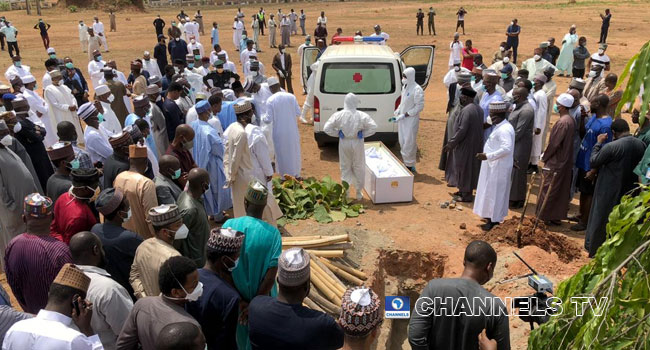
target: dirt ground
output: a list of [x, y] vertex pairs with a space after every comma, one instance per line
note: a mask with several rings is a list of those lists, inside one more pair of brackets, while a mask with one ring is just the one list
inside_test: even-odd
[[[559, 43], [572, 24], [577, 25], [578, 35], [587, 37], [590, 52], [596, 52], [601, 21], [598, 14], [610, 7], [613, 15], [608, 40], [613, 72], [620, 73], [629, 58], [634, 55], [647, 39], [648, 9], [646, 1], [581, 1], [570, 5], [565, 1], [485, 1], [467, 0], [463, 2], [389, 1], [264, 4], [267, 14], [276, 13], [278, 7], [288, 14], [290, 8], [306, 10], [308, 32], [312, 33], [319, 11], [326, 11], [330, 37], [338, 26], [348, 35], [359, 29], [369, 35], [375, 23], [390, 35], [389, 45], [397, 52], [412, 44], [435, 44], [437, 48], [433, 74], [425, 96], [425, 108], [422, 114], [418, 139], [419, 151], [418, 173], [415, 177], [414, 198], [412, 203], [374, 205], [367, 199], [362, 202], [367, 206], [366, 214], [336, 224], [322, 225], [310, 220], [285, 227], [292, 234], [335, 234], [349, 230], [355, 239], [355, 250], [350, 257], [372, 274], [377, 268], [378, 249], [394, 249], [435, 254], [446, 257], [443, 277], [459, 276], [462, 271], [462, 259], [465, 246], [471, 239], [483, 237], [478, 225], [482, 222], [471, 211], [473, 206], [465, 204], [455, 209], [441, 209], [438, 203], [449, 200], [454, 189], [446, 186], [442, 172], [437, 169], [445, 125], [446, 90], [441, 81], [447, 70], [449, 47], [456, 21], [455, 14], [460, 4], [468, 11], [466, 18], [466, 33], [460, 40], [471, 39], [487, 61], [505, 38], [504, 31], [513, 17], [517, 17], [522, 28], [519, 51], [519, 62], [531, 57], [533, 48], [552, 36]], [[107, 33], [110, 52], [102, 54], [105, 60], [115, 59], [119, 69], [127, 73], [130, 61], [146, 50], [153, 52], [155, 32], [151, 22], [159, 12], [168, 24], [180, 10], [168, 8], [140, 13], [124, 11], [117, 13], [117, 33]], [[108, 31], [109, 25], [107, 12], [97, 10], [71, 13], [64, 9], [45, 10], [42, 18], [53, 26], [50, 31], [51, 46], [55, 47], [59, 57], [72, 56], [76, 66], [86, 73], [87, 55], [81, 52], [78, 39], [77, 24], [81, 18], [89, 25], [94, 15], [99, 15]], [[580, 250], [579, 257], [568, 262], [535, 246], [528, 246], [517, 251], [533, 266], [557, 284], [574, 273], [588, 261], [582, 250], [584, 236], [568, 231], [570, 224], [549, 228], [574, 243], [571, 249]], [[47, 56], [37, 31], [32, 29], [38, 18], [19, 12], [4, 13], [20, 31], [18, 38], [24, 65], [30, 65], [40, 87]], [[494, 279], [486, 287], [499, 296], [512, 296], [532, 294], [525, 280], [497, 285], [496, 281], [527, 273], [526, 268], [510, 253], [516, 249], [505, 241], [493, 240], [499, 257]], [[340, 180], [336, 148], [319, 149], [314, 141], [311, 126], [300, 125], [304, 176], [322, 177], [328, 175]], [[209, 29], [213, 21], [219, 22], [221, 43], [236, 63], [236, 54], [233, 48], [231, 24], [236, 11], [235, 7], [202, 7], [206, 31], [201, 40], [209, 53]], [[430, 6], [435, 7], [437, 36], [415, 36], [415, 14], [418, 8], [426, 10]], [[511, 339], [514, 349], [526, 349], [528, 325], [511, 317]], [[267, 72], [271, 72], [271, 60], [276, 51], [268, 48], [268, 36], [262, 36], [261, 43], [263, 51], [260, 55]], [[294, 85], [296, 91], [301, 91], [295, 50], [304, 38], [300, 36], [293, 36], [290, 52], [294, 57]], [[1, 52], [0, 70], [4, 72], [10, 63], [8, 53]], [[259, 4], [241, 7], [247, 18], [259, 9]], [[565, 90], [569, 82], [569, 78], [556, 78], [559, 93]], [[538, 185], [535, 185], [528, 213], [534, 213]], [[569, 211], [576, 212], [578, 200], [574, 200]], [[185, 8], [187, 14], [194, 14], [196, 8]], [[512, 211], [511, 215], [519, 215], [520, 211]], [[301, 104], [304, 97], [298, 93]], [[552, 123], [559, 117], [553, 115]], [[398, 156], [398, 148], [392, 150]]]

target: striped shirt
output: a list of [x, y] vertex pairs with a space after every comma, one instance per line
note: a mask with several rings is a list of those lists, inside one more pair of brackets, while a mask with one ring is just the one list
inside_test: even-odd
[[48, 235], [36, 235], [24, 233], [11, 240], [6, 249], [5, 260], [5, 270], [8, 284], [23, 310], [29, 313], [35, 314], [47, 304], [49, 287], [64, 264], [72, 262], [68, 245]]

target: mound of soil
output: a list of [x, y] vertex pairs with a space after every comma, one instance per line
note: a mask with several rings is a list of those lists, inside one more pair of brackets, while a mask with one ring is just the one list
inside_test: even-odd
[[[532, 230], [534, 222], [530, 217], [525, 217], [521, 229], [521, 238], [522, 246], [527, 246], [534, 245], [550, 253], [552, 252], [556, 253], [561, 261], [565, 263], [573, 261], [581, 256], [581, 248], [575, 243], [564, 236], [553, 232], [547, 231], [544, 224], [540, 221], [533, 235]], [[481, 233], [480, 238], [489, 242], [500, 242], [517, 247], [517, 236], [516, 232], [519, 221], [518, 216], [506, 220], [488, 232]]]

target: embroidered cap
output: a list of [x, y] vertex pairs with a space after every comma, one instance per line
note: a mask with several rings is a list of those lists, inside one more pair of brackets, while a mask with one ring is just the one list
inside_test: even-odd
[[266, 186], [258, 180], [254, 180], [249, 183], [245, 197], [246, 200], [250, 203], [258, 205], [265, 205], [267, 202], [268, 194], [268, 190]]
[[110, 93], [110, 88], [106, 85], [100, 85], [95, 88], [95, 93], [97, 96], [101, 96], [105, 94]]
[[197, 113], [205, 113], [209, 111], [210, 109], [210, 105], [208, 101], [206, 100], [201, 100], [203, 101], [198, 102], [195, 107]]
[[181, 219], [180, 213], [177, 205], [173, 204], [166, 204], [151, 208], [148, 213], [150, 220], [153, 226], [161, 227], [172, 223], [176, 222]]
[[207, 248], [212, 251], [216, 251], [225, 254], [229, 254], [237, 252], [241, 249], [245, 235], [241, 232], [230, 228], [216, 228], [210, 231], [210, 236], [207, 243]]
[[48, 216], [52, 213], [53, 207], [53, 201], [48, 197], [44, 196], [39, 193], [33, 193], [26, 196], [24, 200], [23, 212], [25, 216], [40, 218]]
[[116, 148], [132, 144], [133, 142], [131, 137], [129, 133], [123, 131], [111, 137], [109, 137], [109, 142], [113, 148]]
[[245, 100], [235, 104], [234, 107], [235, 114], [241, 114], [249, 111], [252, 109], [252, 105], [250, 102], [250, 101]]
[[282, 252], [278, 262], [278, 282], [283, 285], [288, 286], [299, 286], [310, 280], [310, 256], [303, 248], [292, 248]]
[[367, 287], [362, 286], [347, 289], [342, 298], [341, 312], [339, 322], [345, 333], [352, 336], [361, 337], [365, 336], [382, 323], [383, 319], [380, 310], [380, 301], [377, 294]]
[[48, 157], [49, 157], [51, 161], [54, 161], [62, 159], [66, 159], [74, 156], [74, 151], [70, 142], [58, 142], [47, 148]]
[[85, 293], [87, 292], [91, 279], [80, 269], [74, 264], [66, 263], [61, 269], [52, 283], [55, 283], [63, 286], [67, 286], [81, 291]]
[[581, 91], [583, 90], [586, 84], [586, 81], [580, 78], [573, 78], [570, 83], [569, 86], [569, 88], [573, 88]]
[[123, 201], [124, 196], [122, 192], [118, 189], [112, 188], [107, 188], [100, 193], [95, 203], [96, 208], [99, 212], [105, 216], [110, 214], [116, 211]]
[[77, 112], [78, 116], [83, 120], [85, 120], [94, 114], [97, 110], [93, 102], [87, 102], [82, 105], [79, 108]]
[[148, 85], [145, 91], [146, 94], [149, 95], [157, 94], [161, 92], [161, 88], [157, 85], [155, 84], [152, 84]]
[[494, 101], [496, 102], [491, 102], [489, 105], [489, 111], [492, 112], [502, 113], [507, 111], [507, 103], [503, 101]]

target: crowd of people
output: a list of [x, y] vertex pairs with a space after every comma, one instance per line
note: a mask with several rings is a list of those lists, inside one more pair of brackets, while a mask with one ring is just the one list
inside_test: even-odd
[[[240, 8], [232, 25], [234, 53], [221, 48], [218, 22], [213, 22], [207, 51], [201, 42], [205, 32], [200, 9], [191, 19], [183, 10], [168, 24], [158, 15], [153, 22], [158, 44], [130, 62], [127, 76], [110, 57], [106, 30], [97, 16], [91, 26], [77, 22], [81, 49], [89, 59], [78, 67], [68, 55], [61, 58], [50, 44], [49, 25], [41, 20], [36, 25], [48, 56], [40, 87], [29, 66], [22, 64], [15, 26], [0, 17], [2, 50], [6, 38], [12, 63], [5, 73], [8, 85], [0, 84], [0, 252], [8, 283], [23, 312], [11, 308], [7, 294], [1, 290], [0, 335], [4, 336], [3, 349], [337, 349], [368, 349], [377, 338], [382, 319], [379, 296], [366, 286], [347, 289], [338, 320], [302, 305], [310, 291], [310, 256], [302, 249], [284, 250], [276, 222], [283, 214], [274, 197], [271, 182], [274, 175], [301, 178], [302, 161], [297, 120], [308, 123], [308, 112], [313, 109], [314, 78], [320, 64], [311, 65], [312, 74], [302, 92], [308, 96], [302, 109], [293, 93], [291, 39], [300, 29], [304, 40], [297, 53], [312, 45], [303, 10], [267, 15], [262, 7], [247, 24]], [[573, 25], [558, 48], [551, 37], [534, 49], [534, 56], [516, 67], [518, 38], [522, 28], [514, 18], [490, 63], [467, 39], [463, 45], [457, 32], [450, 46], [449, 71], [443, 79], [449, 94], [448, 117], [440, 165], [449, 186], [458, 188], [453, 200], [474, 203], [474, 212], [486, 221], [482, 229], [489, 230], [503, 221], [509, 209], [524, 207], [530, 173], [542, 173], [537, 215], [550, 226], [567, 219], [570, 199], [580, 191], [580, 210], [574, 230], [587, 230], [585, 246], [591, 257], [604, 241], [608, 213], [637, 181], [648, 183], [650, 123], [646, 120], [635, 135], [615, 111], [622, 94], [616, 88], [617, 76], [611, 73], [606, 41], [611, 13], [606, 10], [598, 51], [590, 55], [585, 37], [578, 37]], [[508, 321], [501, 318], [483, 322], [434, 322], [428, 317], [413, 317], [408, 340], [417, 349], [509, 348]], [[351, 93], [324, 127], [326, 133], [339, 139], [341, 177], [356, 189], [356, 198], [361, 200], [365, 169], [364, 139], [374, 133], [378, 125], [369, 115], [357, 109], [360, 98]], [[488, 243], [475, 240], [465, 250], [463, 279], [433, 280], [422, 295], [453, 297], [465, 295], [490, 296], [481, 286], [492, 278], [497, 255]], [[403, 70], [401, 101], [390, 121], [397, 122], [403, 163], [415, 173], [419, 116], [424, 107], [424, 91], [415, 81], [415, 69]], [[328, 48], [327, 16], [321, 11], [313, 35], [321, 54]], [[277, 48], [270, 76], [259, 59], [266, 28], [270, 49]], [[557, 96], [557, 76], [573, 76], [568, 90]], [[372, 36], [383, 38], [375, 44], [385, 45], [390, 37], [376, 24]], [[459, 8], [457, 28], [465, 29], [466, 9]], [[429, 8], [429, 34], [435, 35], [434, 8]], [[417, 11], [417, 32], [423, 34], [424, 12]], [[338, 44], [343, 29], [338, 28], [329, 45]], [[115, 13], [110, 13], [110, 32], [117, 31]], [[553, 111], [561, 118], [550, 128]]]

